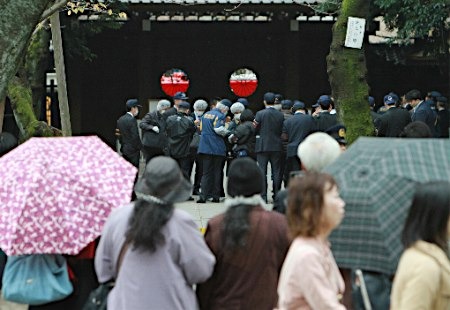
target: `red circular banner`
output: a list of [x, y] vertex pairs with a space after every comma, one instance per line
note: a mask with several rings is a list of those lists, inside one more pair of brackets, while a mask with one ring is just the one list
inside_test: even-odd
[[161, 77], [160, 84], [162, 89], [164, 93], [172, 97], [176, 92], [186, 92], [189, 87], [189, 79], [187, 75], [183, 70], [179, 69], [170, 69], [164, 73]]
[[251, 95], [256, 91], [258, 84], [258, 80], [255, 73], [251, 70], [246, 68], [238, 69], [238, 70], [234, 71], [229, 80], [229, 85], [232, 92], [236, 95], [240, 97], [247, 97]]

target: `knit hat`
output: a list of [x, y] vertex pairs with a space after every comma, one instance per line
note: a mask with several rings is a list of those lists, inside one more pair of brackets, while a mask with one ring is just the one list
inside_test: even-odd
[[264, 181], [263, 174], [260, 168], [256, 163], [256, 161], [248, 157], [244, 157], [240, 158], [237, 158], [233, 160], [230, 166], [228, 176], [227, 191], [230, 196], [233, 197], [239, 196], [250, 197], [256, 194], [260, 194], [263, 190], [264, 185]]

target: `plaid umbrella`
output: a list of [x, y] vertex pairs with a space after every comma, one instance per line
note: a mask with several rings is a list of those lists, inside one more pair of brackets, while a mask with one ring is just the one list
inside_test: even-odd
[[333, 253], [339, 266], [345, 268], [359, 269], [379, 272], [391, 275], [395, 272], [403, 248], [401, 242], [401, 233], [414, 193], [415, 186], [419, 183], [438, 180], [450, 180], [450, 141], [442, 139], [410, 139], [370, 138], [364, 137], [359, 139], [343, 154], [333, 163], [324, 170], [334, 176], [338, 183], [342, 197], [346, 203], [346, 210], [344, 219], [340, 226], [330, 235]]
[[113, 208], [130, 201], [134, 181], [137, 170], [96, 136], [81, 137], [32, 138], [12, 151], [0, 158], [0, 240], [0, 248], [9, 255], [48, 253], [76, 254], [92, 241], [99, 236], [107, 217]]

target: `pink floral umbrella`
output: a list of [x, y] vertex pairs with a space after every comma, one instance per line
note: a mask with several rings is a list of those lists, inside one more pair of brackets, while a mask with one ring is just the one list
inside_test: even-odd
[[0, 158], [0, 221], [0, 248], [9, 255], [56, 253], [73, 255], [79, 253], [83, 248], [100, 235], [105, 221], [112, 209], [130, 201], [133, 185], [137, 170], [96, 136], [80, 137], [33, 138]]

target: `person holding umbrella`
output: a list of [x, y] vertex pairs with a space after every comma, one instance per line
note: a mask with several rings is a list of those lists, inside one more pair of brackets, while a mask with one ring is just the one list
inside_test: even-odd
[[203, 282], [211, 276], [215, 262], [214, 256], [210, 251], [191, 216], [182, 210], [174, 208], [174, 203], [188, 200], [193, 186], [184, 178], [176, 161], [169, 157], [160, 156], [152, 159], [147, 165], [143, 176], [136, 185], [135, 190], [139, 199], [131, 204], [120, 207], [113, 211], [106, 222], [96, 253], [95, 266], [99, 282], [104, 283], [115, 278], [115, 285], [109, 294], [107, 304], [108, 310], [139, 309], [197, 309], [197, 304], [193, 285]]
[[289, 195], [287, 217], [290, 233], [294, 239], [284, 262], [279, 280], [278, 289], [279, 298], [278, 303], [279, 310], [300, 309], [346, 309], [340, 301], [344, 293], [345, 285], [331, 251], [328, 236], [340, 223], [343, 219], [345, 202], [340, 198], [336, 182], [332, 176], [323, 173], [307, 172], [304, 176], [291, 179], [289, 186]]
[[450, 182], [439, 181], [422, 184], [417, 188], [402, 234], [402, 240], [405, 250], [402, 254], [394, 280], [391, 298], [391, 309], [450, 309], [450, 265], [448, 247], [450, 228]]

